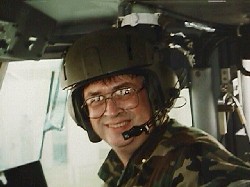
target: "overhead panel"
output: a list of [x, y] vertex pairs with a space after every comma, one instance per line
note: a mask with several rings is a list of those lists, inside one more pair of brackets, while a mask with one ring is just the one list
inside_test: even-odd
[[49, 37], [53, 30], [55, 29], [56, 23], [53, 19], [42, 13], [37, 11], [34, 9], [24, 4], [21, 5], [18, 10], [13, 10], [13, 14], [15, 12], [16, 18], [12, 21], [4, 21], [0, 20], [0, 61], [18, 60], [27, 59], [31, 59], [35, 60], [40, 59], [48, 42]]

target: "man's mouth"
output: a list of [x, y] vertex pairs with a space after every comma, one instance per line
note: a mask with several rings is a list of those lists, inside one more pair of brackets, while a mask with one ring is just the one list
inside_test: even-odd
[[119, 128], [127, 125], [128, 123], [128, 121], [124, 121], [124, 122], [113, 124], [108, 124], [107, 126], [110, 128]]

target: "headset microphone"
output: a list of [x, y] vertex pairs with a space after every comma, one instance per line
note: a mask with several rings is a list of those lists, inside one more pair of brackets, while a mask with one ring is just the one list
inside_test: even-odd
[[[129, 138], [141, 135], [144, 131], [147, 135], [149, 132], [150, 128], [154, 125], [156, 121], [160, 120], [161, 118], [165, 116], [165, 110], [168, 110], [168, 107], [166, 107], [167, 106], [172, 106], [173, 103], [176, 98], [178, 97], [179, 93], [179, 89], [174, 89], [173, 88], [172, 92], [175, 91], [174, 94], [176, 95], [172, 96], [172, 97], [168, 104], [165, 105], [165, 106], [165, 108], [163, 104], [163, 106], [160, 110], [155, 113], [148, 121], [143, 124], [138, 126], [134, 126], [130, 129], [129, 130], [122, 133], [124, 140], [128, 140]], [[178, 94], [177, 95], [177, 90], [178, 90]]]
[[122, 135], [124, 139], [125, 140], [129, 139], [129, 138], [141, 135], [143, 132], [148, 133], [149, 133], [149, 130], [152, 125], [149, 124], [150, 120], [145, 123], [139, 126], [134, 126], [129, 130], [122, 133]]

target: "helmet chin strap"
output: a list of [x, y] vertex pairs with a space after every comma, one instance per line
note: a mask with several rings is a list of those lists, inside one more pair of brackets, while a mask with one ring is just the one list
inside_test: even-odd
[[142, 124], [137, 126], [133, 126], [132, 128], [127, 131], [123, 132], [122, 135], [125, 141], [132, 137], [135, 137], [141, 135], [144, 131], [147, 134], [149, 134], [150, 130], [151, 127], [154, 126], [161, 121], [165, 121], [163, 120], [168, 119], [167, 112], [168, 111], [164, 109], [160, 109], [162, 110], [157, 111], [148, 121]]

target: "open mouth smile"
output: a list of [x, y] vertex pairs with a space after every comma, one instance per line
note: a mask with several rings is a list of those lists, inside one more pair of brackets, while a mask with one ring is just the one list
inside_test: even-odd
[[124, 122], [113, 124], [108, 124], [107, 126], [110, 128], [119, 128], [127, 125], [128, 123], [128, 121], [124, 121]]

